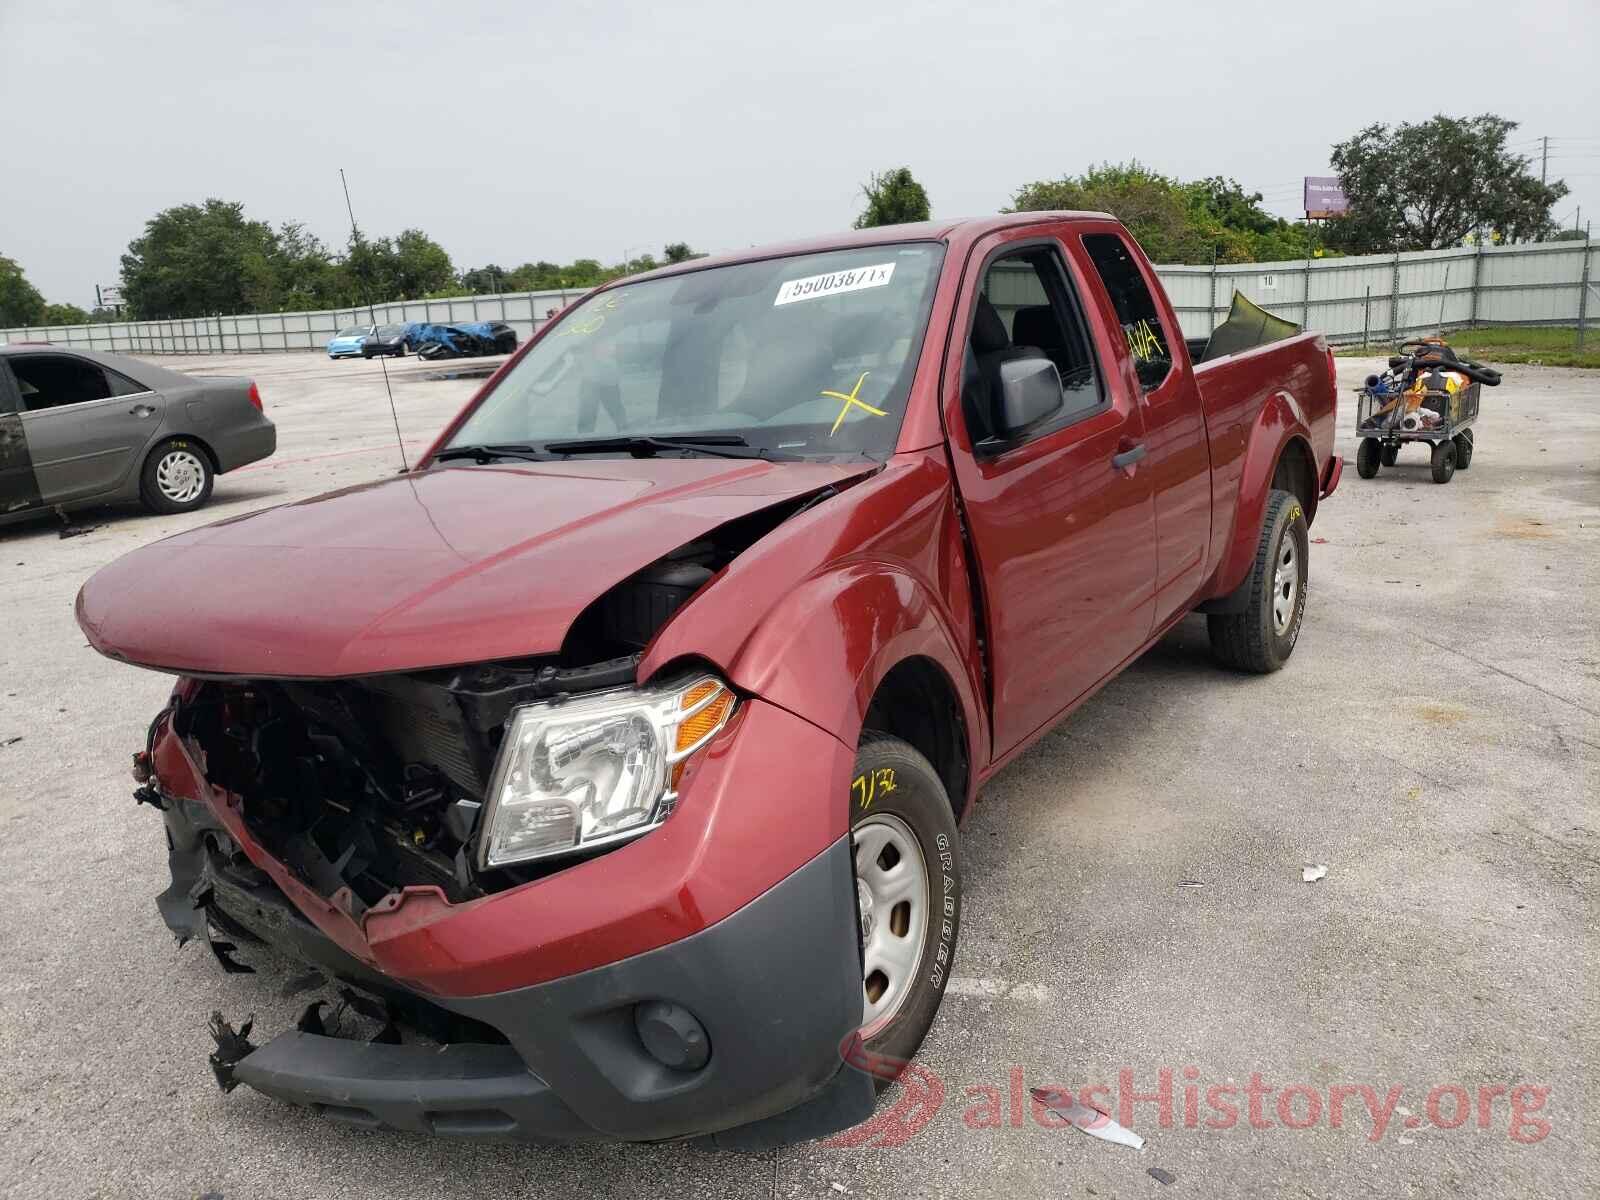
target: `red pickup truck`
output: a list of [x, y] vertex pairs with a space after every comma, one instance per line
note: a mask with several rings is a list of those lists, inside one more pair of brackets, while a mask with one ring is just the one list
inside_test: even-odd
[[1216, 655], [1230, 668], [1267, 673], [1293, 652], [1306, 603], [1308, 526], [1337, 481], [1334, 362], [1320, 337], [1303, 333], [1228, 355], [1185, 339], [1152, 268], [1122, 226], [1103, 214], [1031, 213], [877, 229], [693, 262], [602, 287], [564, 312], [498, 371], [409, 473], [184, 533], [133, 552], [89, 579], [78, 599], [79, 624], [102, 654], [180, 677], [135, 763], [139, 797], [163, 812], [172, 879], [158, 906], [175, 934], [209, 941], [225, 967], [263, 941], [316, 964], [379, 1029], [372, 1041], [333, 1035], [330, 1009], [313, 1003], [297, 1027], [259, 1045], [217, 1018], [216, 1075], [344, 1121], [480, 1138], [661, 1140], [713, 1134], [720, 1145], [759, 1146], [816, 1136], [863, 1120], [884, 1080], [920, 1046], [951, 977], [962, 905], [961, 823], [987, 780], [1193, 610], [1206, 611]]

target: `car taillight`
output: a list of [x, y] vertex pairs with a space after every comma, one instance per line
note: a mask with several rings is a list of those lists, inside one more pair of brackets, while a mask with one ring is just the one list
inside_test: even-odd
[[261, 397], [257, 386], [255, 382], [251, 380], [249, 388], [248, 398], [251, 404], [259, 411], [264, 411]]

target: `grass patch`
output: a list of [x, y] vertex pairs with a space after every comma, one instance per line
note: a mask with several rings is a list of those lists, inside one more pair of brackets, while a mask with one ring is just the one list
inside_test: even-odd
[[[1506, 326], [1454, 331], [1445, 335], [1449, 344], [1464, 356], [1475, 360], [1513, 364], [1522, 363], [1542, 365], [1600, 369], [1600, 326], [1586, 329], [1585, 345], [1581, 352], [1577, 347], [1576, 329], [1559, 327], [1520, 327]], [[1392, 348], [1386, 343], [1375, 339], [1365, 353], [1358, 345], [1337, 347], [1336, 353], [1343, 356], [1368, 356], [1384, 353]]]

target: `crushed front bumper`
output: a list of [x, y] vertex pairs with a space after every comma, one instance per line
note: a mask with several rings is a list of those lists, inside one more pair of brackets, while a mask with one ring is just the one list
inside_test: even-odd
[[[875, 1090], [870, 1076], [843, 1064], [841, 1049], [860, 1024], [861, 998], [851, 853], [845, 837], [733, 914], [686, 938], [607, 965], [513, 990], [474, 996], [421, 995], [354, 958], [300, 914], [269, 879], [230, 868], [227, 835], [203, 803], [172, 798], [165, 812], [174, 885], [158, 900], [163, 916], [180, 936], [203, 935], [206, 906], [229, 925], [378, 995], [457, 1016], [506, 1040], [382, 1045], [293, 1030], [251, 1051], [232, 1065], [231, 1078], [263, 1093], [346, 1123], [465, 1137], [541, 1141], [611, 1140], [656, 1141], [712, 1134], [719, 1145], [751, 1149], [817, 1137], [858, 1123], [872, 1112]], [[636, 1028], [637, 1008], [660, 1002], [692, 1015], [710, 1045], [709, 1060], [696, 1070], [676, 1069], [651, 1055]]]

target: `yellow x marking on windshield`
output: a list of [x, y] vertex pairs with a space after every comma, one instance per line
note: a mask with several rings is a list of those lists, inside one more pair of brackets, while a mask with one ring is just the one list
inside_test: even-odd
[[830, 432], [830, 436], [836, 433], [851, 407], [858, 407], [873, 415], [882, 416], [888, 415], [885, 411], [871, 406], [858, 398], [859, 391], [870, 372], [863, 372], [849, 394], [825, 389], [819, 394], [823, 397], [836, 399], [842, 401], [842, 407]]

